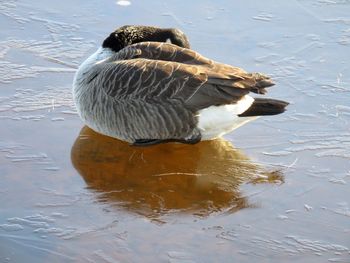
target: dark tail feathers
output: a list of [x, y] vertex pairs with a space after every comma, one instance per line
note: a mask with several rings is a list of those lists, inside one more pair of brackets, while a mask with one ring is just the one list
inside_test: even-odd
[[282, 113], [285, 111], [285, 107], [290, 103], [283, 101], [274, 99], [256, 98], [255, 99], [253, 103], [250, 108], [238, 116], [241, 117], [255, 116], [270, 115], [274, 115]]

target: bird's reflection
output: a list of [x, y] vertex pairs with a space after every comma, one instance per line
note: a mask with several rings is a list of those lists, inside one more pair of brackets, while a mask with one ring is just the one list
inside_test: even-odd
[[223, 211], [235, 211], [249, 206], [246, 198], [242, 196], [239, 190], [240, 185], [247, 182], [258, 182], [262, 177], [264, 182], [273, 182], [282, 180], [282, 176], [275, 172], [268, 172], [260, 166], [253, 163], [239, 151], [233, 148], [230, 142], [221, 139], [203, 142], [195, 145], [171, 144], [164, 144], [148, 147], [134, 147], [124, 142], [98, 134], [85, 126], [81, 131], [72, 148], [71, 156], [73, 165], [83, 178], [90, 189], [96, 193], [96, 197], [99, 201], [108, 203], [113, 206], [144, 215], [150, 218], [157, 218], [167, 213], [174, 212], [181, 212], [204, 216], [214, 212]]

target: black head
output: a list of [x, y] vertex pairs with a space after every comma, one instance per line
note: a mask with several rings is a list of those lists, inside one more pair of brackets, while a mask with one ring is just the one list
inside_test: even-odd
[[103, 42], [102, 47], [111, 49], [116, 52], [127, 46], [137, 43], [147, 41], [165, 42], [169, 41], [172, 43], [181, 47], [190, 48], [190, 45], [187, 36], [183, 32], [178, 29], [170, 28], [161, 28], [146, 26], [133, 26], [127, 25], [117, 29], [108, 36]]

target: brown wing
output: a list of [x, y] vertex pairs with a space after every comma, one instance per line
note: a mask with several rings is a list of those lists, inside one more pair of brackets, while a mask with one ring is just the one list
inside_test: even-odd
[[97, 79], [101, 86], [108, 95], [116, 99], [144, 99], [156, 97], [166, 99], [179, 99], [185, 102], [194, 95], [207, 80], [208, 76], [200, 67], [187, 65], [180, 63], [159, 60], [139, 59], [131, 59], [129, 60], [116, 61], [110, 63], [104, 64]]
[[[123, 78], [119, 83], [133, 83], [132, 87], [128, 87], [126, 94], [133, 92], [140, 96], [151, 95], [160, 93], [169, 94], [177, 93], [180, 86], [182, 91], [179, 95], [183, 100], [187, 101], [188, 106], [196, 110], [213, 105], [219, 105], [237, 102], [243, 96], [251, 91], [258, 93], [265, 93], [265, 87], [273, 85], [269, 78], [259, 73], [248, 73], [239, 68], [216, 62], [207, 58], [192, 50], [180, 47], [169, 43], [153, 42], [143, 42], [127, 46], [109, 60], [117, 62], [115, 70], [110, 70], [116, 72], [122, 71], [127, 73], [122, 74]], [[202, 75], [200, 83], [201, 88], [195, 85], [186, 85], [185, 80], [189, 79], [193, 80], [198, 79], [198, 74]], [[113, 88], [108, 84], [108, 93], [114, 94], [118, 89]], [[148, 63], [142, 64], [145, 60], [139, 59], [147, 59]], [[121, 60], [123, 60], [127, 64], [121, 64]], [[180, 95], [185, 93], [185, 97]], [[130, 82], [131, 78], [135, 81]]]
[[141, 58], [166, 61], [177, 62], [189, 65], [196, 65], [204, 67], [209, 79], [212, 79], [211, 83], [226, 86], [232, 86], [235, 88], [247, 89], [253, 92], [263, 94], [267, 91], [264, 88], [274, 85], [269, 77], [259, 73], [248, 73], [241, 68], [213, 61], [190, 49], [180, 47], [169, 43], [155, 42], [142, 42], [140, 43], [134, 44], [123, 49], [117, 54], [115, 60]]
[[107, 109], [102, 110], [115, 112], [115, 120], [118, 124], [118, 128], [121, 134], [130, 141], [135, 141], [145, 139], [155, 139], [159, 140], [178, 139], [189, 141], [198, 141], [201, 135], [199, 131], [196, 127], [197, 121], [197, 115], [194, 109], [186, 106], [186, 101], [190, 99], [207, 80], [207, 75], [198, 68], [194, 66], [187, 66], [181, 63], [143, 59], [131, 59], [100, 64], [96, 64], [95, 76], [90, 85], [95, 86], [97, 90], [101, 89], [115, 102]]
[[[191, 50], [180, 48], [174, 45], [149, 42], [132, 45], [124, 49], [117, 54], [118, 59], [96, 65], [96, 76], [93, 80], [107, 95], [124, 107], [113, 109], [119, 112], [120, 121], [125, 123], [125, 134], [135, 131], [135, 135], [131, 134], [132, 138], [143, 139], [174, 139], [193, 138], [201, 135], [196, 126], [197, 120], [196, 111], [214, 105], [222, 105], [236, 102], [251, 91], [262, 91], [264, 86], [271, 85], [269, 78], [259, 74], [249, 74], [240, 69], [212, 61]], [[265, 81], [267, 85], [260, 85]], [[146, 127], [140, 131], [139, 127]], [[127, 125], [136, 126], [131, 128]]]

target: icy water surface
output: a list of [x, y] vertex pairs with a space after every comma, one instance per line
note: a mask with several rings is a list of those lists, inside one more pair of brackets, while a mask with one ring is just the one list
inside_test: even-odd
[[[268, 1], [201, 1], [196, 3], [187, 1], [71, 1], [48, 2], [44, 1], [10, 0], [0, 2], [0, 133], [0, 262], [260, 262], [350, 262], [350, 68], [350, 0], [333, 0]], [[81, 61], [98, 47], [101, 41], [116, 27], [125, 24], [150, 24], [167, 27], [178, 27], [187, 33], [194, 49], [213, 59], [243, 67], [248, 70], [269, 73], [276, 81], [276, 86], [270, 89], [270, 96], [291, 102], [286, 114], [258, 119], [222, 139], [190, 146], [170, 144], [146, 148], [134, 148], [124, 143], [95, 133], [83, 125], [76, 114], [71, 95], [71, 85], [74, 72]]]

